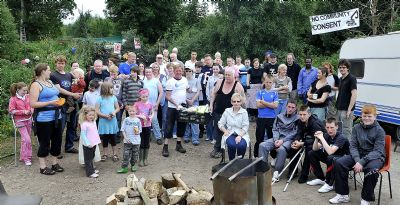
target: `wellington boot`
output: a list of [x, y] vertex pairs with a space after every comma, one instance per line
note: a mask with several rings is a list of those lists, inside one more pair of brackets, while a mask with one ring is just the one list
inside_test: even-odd
[[140, 148], [139, 155], [139, 167], [145, 166], [144, 165], [143, 161], [144, 157], [144, 149]]
[[143, 158], [143, 165], [146, 166], [148, 165], [148, 160], [147, 162], [148, 157], [149, 149], [144, 149]]

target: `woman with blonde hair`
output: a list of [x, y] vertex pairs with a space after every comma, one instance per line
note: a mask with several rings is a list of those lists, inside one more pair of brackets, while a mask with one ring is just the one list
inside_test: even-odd
[[286, 105], [288, 101], [290, 92], [291, 92], [292, 88], [292, 82], [291, 78], [287, 76], [287, 66], [284, 64], [280, 64], [278, 67], [278, 74], [274, 79], [274, 86], [273, 90], [275, 90], [278, 92], [279, 100], [278, 108], [275, 110], [276, 114], [277, 115], [286, 111]]

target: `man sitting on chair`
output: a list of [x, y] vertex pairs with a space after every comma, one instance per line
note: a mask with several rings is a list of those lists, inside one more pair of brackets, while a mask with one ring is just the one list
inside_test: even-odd
[[277, 155], [276, 154], [275, 170], [273, 174], [273, 180], [277, 182], [279, 179], [279, 174], [283, 169], [288, 152], [295, 137], [297, 130], [297, 123], [299, 118], [296, 113], [296, 105], [295, 101], [290, 100], [287, 104], [286, 109], [286, 113], [282, 113], [278, 115], [274, 122], [272, 131], [273, 133], [273, 138], [267, 140], [259, 145], [259, 156], [264, 158], [264, 161], [267, 162], [268, 158], [269, 152], [276, 149]]
[[[291, 148], [295, 150], [298, 150], [304, 147], [306, 153], [312, 150], [312, 146], [314, 141], [314, 136], [317, 131], [322, 131], [325, 135], [326, 131], [322, 121], [318, 119], [316, 115], [312, 115], [309, 107], [303, 104], [300, 108], [298, 113], [300, 121], [299, 122], [295, 141], [292, 143]], [[301, 184], [307, 182], [309, 173], [310, 165], [309, 156], [305, 154], [301, 173], [298, 182]]]
[[370, 201], [375, 201], [374, 190], [379, 177], [378, 171], [383, 165], [385, 161], [385, 132], [376, 120], [377, 114], [377, 108], [373, 105], [365, 105], [361, 111], [361, 123], [354, 126], [350, 143], [350, 155], [346, 155], [336, 160], [334, 164], [335, 188], [337, 195], [328, 201], [333, 204], [350, 202], [348, 182], [348, 171], [353, 170], [357, 173], [364, 172], [363, 188], [361, 194], [361, 205], [368, 205]]
[[[310, 163], [313, 168], [314, 175], [318, 178], [311, 181], [308, 181], [307, 184], [312, 186], [319, 185], [324, 185], [317, 191], [321, 193], [325, 193], [333, 190], [333, 164], [336, 159], [346, 154], [349, 154], [349, 142], [342, 133], [338, 132], [338, 123], [335, 118], [330, 118], [326, 120], [325, 127], [328, 133], [324, 134], [320, 131], [315, 133], [315, 139], [313, 145], [312, 150], [308, 152]], [[327, 166], [326, 175], [325, 177], [321, 167], [320, 162], [326, 163]]]

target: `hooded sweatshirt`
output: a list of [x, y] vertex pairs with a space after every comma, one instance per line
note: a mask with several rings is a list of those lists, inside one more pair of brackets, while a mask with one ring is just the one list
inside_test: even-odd
[[314, 114], [309, 117], [307, 124], [302, 122], [299, 120], [297, 132], [296, 136], [296, 140], [301, 140], [307, 144], [312, 145], [312, 144], [314, 141], [314, 135], [316, 131], [322, 131], [324, 134], [327, 133], [327, 132], [324, 125], [322, 121], [318, 119], [316, 115], [315, 116]]
[[377, 159], [385, 160], [385, 132], [376, 120], [372, 125], [365, 125], [362, 123], [355, 125], [352, 132], [352, 136], [350, 144], [350, 153], [352, 157], [355, 162], [359, 162], [361, 165], [365, 166], [369, 161]]
[[298, 119], [299, 119], [298, 115], [294, 113], [295, 114], [287, 115], [286, 113], [282, 113], [277, 116], [277, 117], [274, 122], [272, 131], [273, 133], [273, 137], [274, 141], [275, 141], [281, 138], [284, 142], [289, 141], [293, 141], [296, 135], [297, 131], [297, 127]]

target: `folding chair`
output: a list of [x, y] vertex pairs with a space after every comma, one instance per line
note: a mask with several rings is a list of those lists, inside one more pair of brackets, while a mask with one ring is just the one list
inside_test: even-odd
[[[391, 137], [390, 135], [386, 135], [385, 138], [385, 152], [386, 156], [384, 166], [379, 170], [380, 180], [379, 188], [378, 201], [378, 205], [380, 204], [380, 202], [382, 183], [383, 176], [382, 174], [383, 172], [387, 172], [389, 185], [390, 197], [391, 198], [392, 198], [392, 194], [391, 181], [390, 174], [389, 169], [390, 171], [391, 152]], [[356, 184], [357, 182], [356, 178], [356, 174], [353, 170], [354, 178], [355, 190], [357, 190]], [[362, 184], [361, 182], [360, 184]]]
[[13, 125], [14, 133], [14, 154], [13, 152], [14, 156], [15, 166], [18, 166], [17, 161], [17, 134], [18, 128], [21, 126], [17, 126], [17, 123], [32, 120], [32, 117], [28, 118], [29, 119], [24, 119], [16, 121], [15, 120], [14, 115], [12, 114], [10, 114]]

